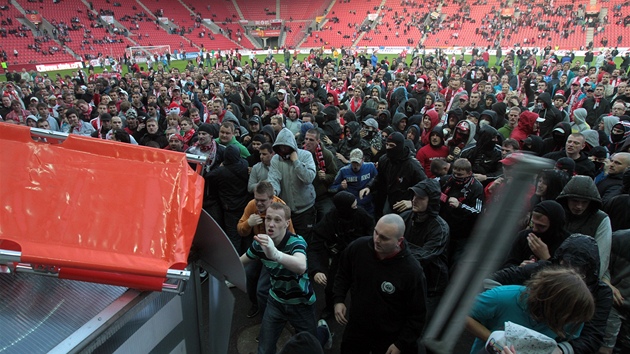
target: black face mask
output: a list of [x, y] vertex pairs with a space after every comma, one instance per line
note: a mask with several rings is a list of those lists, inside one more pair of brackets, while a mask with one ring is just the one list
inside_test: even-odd
[[470, 181], [471, 176], [461, 177], [457, 177], [453, 175], [453, 179], [455, 180], [455, 184], [461, 185], [466, 183], [469, 181]]
[[593, 163], [595, 166], [596, 170], [600, 170], [603, 169], [604, 165], [604, 163], [595, 161], [593, 161]]
[[617, 143], [623, 140], [624, 133], [619, 134], [615, 134], [611, 133], [610, 137], [612, 142]]

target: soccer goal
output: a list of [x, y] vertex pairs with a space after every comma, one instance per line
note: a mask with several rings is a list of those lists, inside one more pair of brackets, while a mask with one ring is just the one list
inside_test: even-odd
[[171, 53], [171, 49], [170, 45], [160, 45], [158, 46], [138, 46], [130, 47], [126, 49], [127, 56], [134, 59], [135, 62], [140, 63], [145, 63], [149, 61], [154, 62], [157, 55], [158, 60], [162, 56], [168, 54], [166, 53]]

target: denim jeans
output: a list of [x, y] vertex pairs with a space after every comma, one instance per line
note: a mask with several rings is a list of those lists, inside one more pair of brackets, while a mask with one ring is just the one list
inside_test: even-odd
[[304, 331], [308, 332], [317, 337], [315, 310], [315, 306], [302, 304], [292, 305], [281, 304], [271, 297], [269, 297], [260, 328], [258, 354], [275, 354], [277, 342], [285, 326], [287, 321], [295, 328], [296, 333]]

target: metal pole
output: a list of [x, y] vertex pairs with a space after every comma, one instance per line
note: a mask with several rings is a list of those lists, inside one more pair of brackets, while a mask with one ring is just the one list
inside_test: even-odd
[[512, 180], [501, 192], [501, 197], [488, 208], [488, 212], [479, 219], [469, 242], [463, 258], [458, 264], [454, 275], [427, 329], [423, 340], [427, 347], [437, 353], [452, 353], [454, 347], [459, 339], [464, 328], [465, 321], [476, 296], [482, 290], [482, 281], [495, 271], [504, 258], [509, 246], [513, 241], [518, 220], [522, 217], [528, 186], [532, 178], [542, 169], [551, 167], [550, 160], [528, 155], [523, 155], [515, 157], [518, 161], [511, 172]]
[[[69, 133], [58, 132], [50, 130], [46, 130], [44, 129], [31, 127], [31, 134], [36, 137], [52, 139], [56, 139], [62, 141], [68, 138]], [[189, 162], [193, 163], [204, 164], [208, 158], [202, 155], [190, 154], [186, 153], [186, 157]]]

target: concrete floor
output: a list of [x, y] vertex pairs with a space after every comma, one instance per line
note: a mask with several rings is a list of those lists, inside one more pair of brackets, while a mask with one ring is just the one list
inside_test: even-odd
[[[246, 315], [250, 307], [249, 299], [245, 293], [236, 288], [230, 289], [236, 300], [230, 339], [229, 354], [255, 354], [257, 350], [257, 343], [255, 339], [258, 335], [262, 314], [254, 318], [250, 319]], [[340, 345], [343, 332], [343, 326], [339, 325], [332, 317], [328, 322], [330, 329], [333, 334], [333, 346], [331, 350], [325, 351], [325, 353], [340, 353]], [[453, 352], [455, 354], [465, 354], [470, 352], [470, 348], [474, 339], [470, 334], [464, 332], [457, 344]], [[287, 325], [278, 343], [279, 349], [283, 346], [289, 338], [293, 335], [291, 326]], [[324, 299], [323, 288], [320, 286], [315, 286], [316, 296], [320, 299]], [[318, 301], [319, 308], [323, 307], [323, 301]]]

